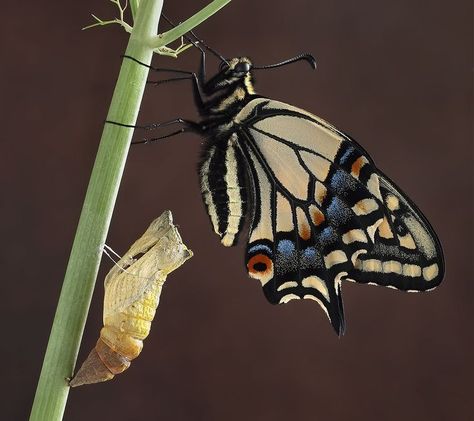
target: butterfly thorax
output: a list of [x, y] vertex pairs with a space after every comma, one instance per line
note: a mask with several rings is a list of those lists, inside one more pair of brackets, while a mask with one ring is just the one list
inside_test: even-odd
[[248, 58], [242, 57], [230, 60], [228, 65], [221, 69], [221, 71], [207, 82], [205, 89], [211, 97], [202, 112], [208, 130], [213, 131], [217, 134], [231, 130], [234, 126], [234, 118], [250, 100], [256, 97], [251, 69], [251, 63]]

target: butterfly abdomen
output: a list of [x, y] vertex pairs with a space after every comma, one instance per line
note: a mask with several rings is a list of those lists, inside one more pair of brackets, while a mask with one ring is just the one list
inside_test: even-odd
[[215, 232], [221, 237], [222, 245], [231, 246], [237, 242], [237, 234], [241, 231], [245, 218], [247, 202], [247, 197], [245, 167], [235, 134], [231, 134], [228, 139], [218, 139], [205, 145], [203, 158], [199, 166], [199, 173], [201, 184], [201, 193]]

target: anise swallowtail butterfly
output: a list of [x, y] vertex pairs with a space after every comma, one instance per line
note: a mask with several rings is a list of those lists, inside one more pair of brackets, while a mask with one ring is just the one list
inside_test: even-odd
[[[315, 68], [315, 59], [310, 55], [304, 54], [274, 65], [257, 67], [246, 57], [226, 60], [200, 40], [194, 44], [202, 50], [200, 73], [150, 68], [160, 71], [173, 71], [187, 75], [154, 83], [190, 78], [193, 82], [195, 102], [202, 118], [200, 123], [179, 119], [153, 126], [183, 125], [178, 131], [147, 141], [159, 139], [187, 131], [194, 131], [204, 138], [202, 157], [198, 168], [202, 197], [214, 230], [224, 246], [233, 246], [242, 232], [247, 217], [250, 223], [245, 262], [250, 277], [260, 281], [266, 298], [273, 304], [286, 303], [294, 299], [308, 299], [316, 301], [324, 310], [337, 333], [341, 336], [345, 327], [341, 288], [343, 280], [374, 284], [407, 291], [426, 291], [435, 288], [442, 280], [444, 272], [443, 254], [439, 240], [426, 218], [410, 199], [386, 176], [378, 169], [366, 151], [352, 138], [320, 118], [300, 108], [259, 95], [254, 91], [253, 70], [271, 68], [305, 59]], [[199, 43], [221, 59], [220, 71], [206, 82], [205, 74], [205, 54]]]

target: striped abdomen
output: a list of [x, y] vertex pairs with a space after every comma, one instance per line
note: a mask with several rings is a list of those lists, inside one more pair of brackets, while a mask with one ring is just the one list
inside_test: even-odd
[[234, 133], [228, 140], [222, 140], [209, 145], [205, 148], [204, 155], [199, 167], [199, 172], [202, 196], [214, 230], [221, 238], [222, 244], [226, 246], [236, 245], [238, 234], [242, 228], [247, 208], [247, 201], [245, 164], [237, 142], [237, 137]]

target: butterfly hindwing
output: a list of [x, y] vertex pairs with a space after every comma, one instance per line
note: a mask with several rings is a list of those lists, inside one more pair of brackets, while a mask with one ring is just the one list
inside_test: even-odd
[[264, 165], [253, 151], [247, 151], [251, 164], [251, 176], [255, 186], [255, 198], [256, 208], [251, 225], [249, 241], [246, 258], [249, 275], [261, 282], [265, 296], [272, 304], [285, 303], [293, 299], [308, 298], [317, 301], [327, 313], [337, 331], [342, 331], [344, 322], [339, 285], [324, 280], [329, 273], [325, 268], [323, 259], [314, 246], [307, 217], [302, 208], [295, 208], [292, 199], [288, 200], [278, 189], [274, 181], [264, 169]]

